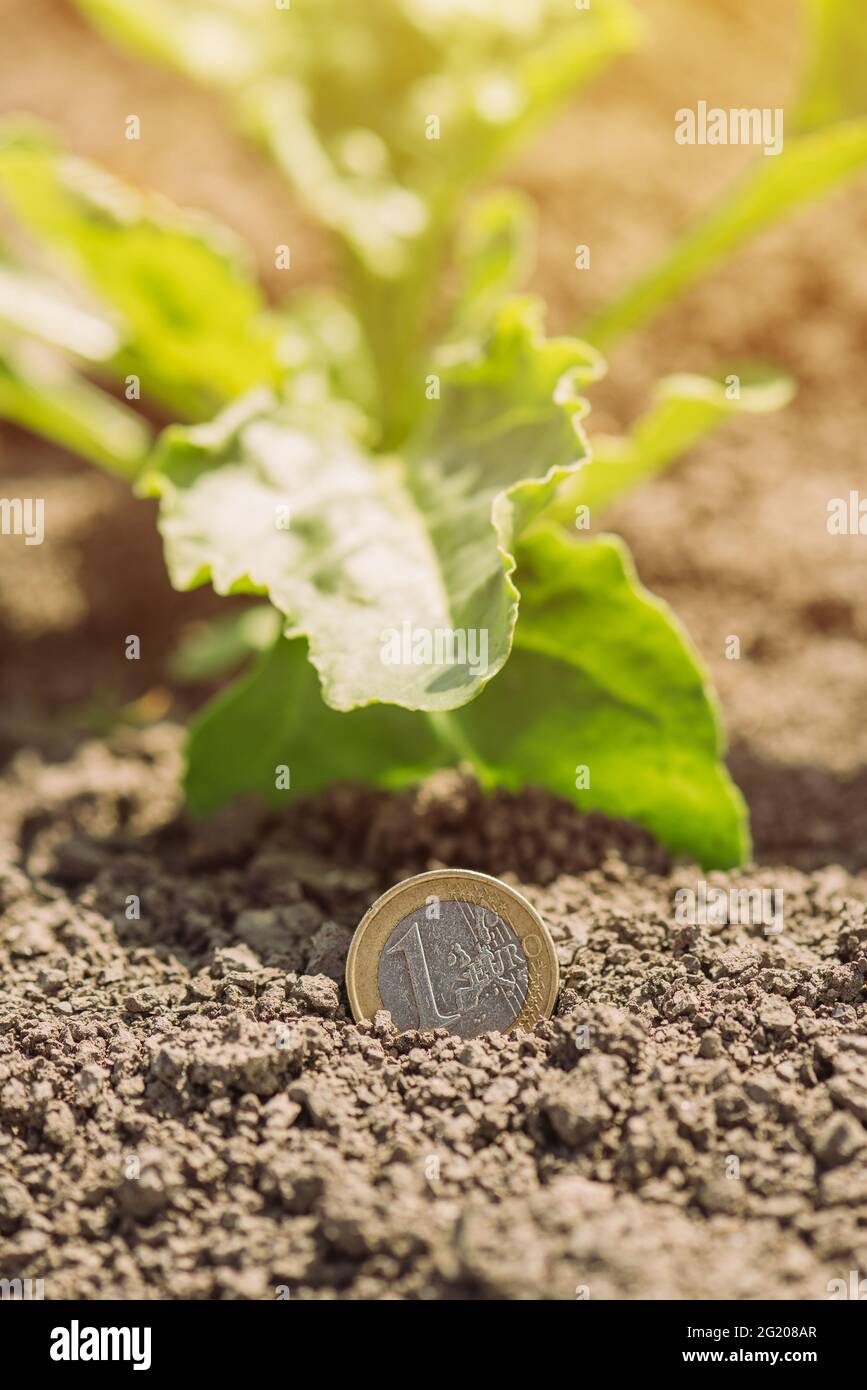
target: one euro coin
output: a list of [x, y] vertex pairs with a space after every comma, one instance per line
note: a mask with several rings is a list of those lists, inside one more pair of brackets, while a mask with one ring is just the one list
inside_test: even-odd
[[550, 1016], [558, 997], [559, 971], [554, 945], [540, 916], [521, 894], [493, 877], [467, 870], [449, 869], [423, 873], [393, 886], [371, 906], [356, 930], [348, 953], [346, 984], [355, 1021], [371, 1018], [380, 1010], [388, 1010], [398, 1031], [444, 1029], [466, 1039], [488, 1032], [531, 1028], [542, 1018]]

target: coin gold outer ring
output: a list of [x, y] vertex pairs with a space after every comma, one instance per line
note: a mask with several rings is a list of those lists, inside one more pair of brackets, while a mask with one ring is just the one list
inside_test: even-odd
[[356, 929], [349, 948], [346, 970], [347, 993], [355, 1020], [370, 1019], [385, 1007], [379, 991], [378, 975], [381, 953], [392, 930], [408, 915], [426, 907], [431, 895], [443, 901], [465, 901], [487, 908], [505, 920], [519, 938], [528, 964], [528, 989], [522, 1010], [507, 1031], [518, 1029], [530, 1030], [541, 1018], [550, 1016], [556, 1002], [559, 986], [559, 965], [552, 940], [541, 917], [523, 896], [499, 880], [476, 871], [447, 869], [430, 871], [407, 879], [392, 887], [371, 906]]

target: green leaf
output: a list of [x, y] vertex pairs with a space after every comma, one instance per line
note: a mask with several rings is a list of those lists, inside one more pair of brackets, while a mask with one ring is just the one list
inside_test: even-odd
[[[528, 5], [505, 5], [496, 0], [434, 4], [421, 0], [380, 0], [362, 7], [345, 0], [300, 0], [291, 33], [295, 42], [289, 64], [262, 74], [262, 82], [244, 85], [243, 102], [247, 120], [265, 140], [280, 165], [319, 218], [341, 234], [373, 273], [391, 279], [407, 271], [407, 248], [483, 179], [569, 95], [603, 68], [612, 57], [635, 46], [642, 29], [633, 10], [622, 0], [597, 0], [587, 12], [550, 0]], [[440, 123], [435, 136], [427, 125], [432, 112]]]
[[718, 205], [688, 229], [640, 279], [595, 316], [583, 330], [586, 339], [604, 348], [627, 332], [646, 322], [744, 242], [867, 167], [867, 119], [843, 122], [821, 131], [787, 140], [780, 156], [759, 158], [746, 175]]
[[151, 432], [145, 421], [82, 375], [72, 355], [86, 364], [101, 363], [117, 351], [117, 334], [110, 321], [82, 305], [63, 287], [42, 277], [33, 276], [0, 262], [0, 416], [74, 452], [108, 470], [133, 478], [150, 448]]
[[160, 401], [187, 418], [199, 418], [253, 386], [278, 380], [275, 344], [275, 327], [265, 314], [261, 294], [234, 237], [202, 214], [181, 212], [161, 198], [140, 194], [87, 162], [65, 153], [43, 129], [11, 120], [0, 131], [0, 189], [20, 222], [89, 285], [115, 313], [121, 343], [114, 369], [141, 376], [143, 395]]
[[132, 0], [77, 0], [79, 10], [113, 39], [151, 59], [168, 64], [207, 84], [232, 86], [252, 79], [273, 63], [285, 61], [287, 33], [278, 27], [281, 18], [295, 18], [288, 12], [275, 16], [276, 4], [239, 5], [236, 0], [149, 0], [145, 7]]
[[280, 363], [290, 378], [294, 396], [317, 392], [355, 403], [359, 408], [369, 413], [373, 408], [376, 397], [376, 384], [361, 325], [345, 299], [335, 290], [323, 287], [299, 289], [276, 316], [279, 331], [278, 352]]
[[578, 387], [601, 373], [599, 356], [573, 340], [542, 338], [535, 304], [518, 300], [503, 309], [485, 347], [462, 343], [441, 367], [442, 399], [429, 401], [425, 423], [399, 456], [372, 456], [347, 427], [345, 414], [324, 402], [311, 407], [258, 394], [241, 402], [209, 425], [166, 430], [144, 486], [161, 497], [161, 526], [172, 583], [183, 590], [210, 581], [218, 593], [262, 591], [285, 616], [288, 636], [306, 635], [328, 704], [339, 710], [383, 700], [411, 709], [451, 709], [471, 699], [508, 659], [519, 597], [511, 578], [513, 539], [538, 515], [585, 452]]
[[[536, 782], [582, 806], [636, 820], [673, 851], [696, 859], [706, 867], [730, 867], [743, 861], [749, 848], [745, 807], [722, 762], [723, 742], [715, 703], [695, 650], [667, 607], [640, 586], [624, 543], [612, 536], [581, 543], [555, 527], [539, 525], [521, 543], [517, 553], [523, 605], [514, 650], [508, 665], [475, 702], [450, 716], [486, 782], [513, 788]], [[581, 766], [589, 768], [590, 788], [576, 791], [576, 773]]]
[[[288, 795], [309, 794], [336, 780], [356, 780], [393, 789], [416, 781], [441, 764], [443, 751], [435, 732], [423, 716], [385, 705], [374, 705], [348, 713], [337, 713], [322, 701], [316, 674], [308, 659], [304, 642], [282, 640], [257, 662], [253, 671], [216, 697], [193, 721], [188, 735], [185, 789], [189, 806], [197, 814], [210, 813], [238, 794], [251, 793], [279, 806]], [[276, 772], [280, 766], [288, 766], [291, 785], [287, 791], [277, 787]]]
[[[553, 527], [537, 526], [518, 546], [523, 612], [509, 663], [472, 703], [452, 712], [423, 715], [381, 705], [339, 714], [324, 705], [301, 642], [281, 642], [249, 675], [210, 704], [192, 727], [188, 747], [187, 794], [194, 811], [209, 812], [241, 792], [255, 792], [277, 805], [289, 795], [314, 791], [334, 780], [353, 779], [392, 789], [411, 783], [438, 766], [468, 765], [487, 789], [539, 784], [579, 805], [641, 822], [672, 850], [712, 868], [733, 867], [750, 852], [745, 808], [722, 763], [722, 739], [715, 703], [695, 651], [666, 606], [640, 587], [624, 544], [611, 536], [580, 544]], [[290, 767], [291, 790], [277, 790], [274, 773], [280, 765]], [[590, 786], [576, 790], [579, 768], [589, 769]]]
[[[585, 12], [555, 0], [540, 0], [532, 6], [489, 0], [431, 4], [424, 0], [382, 0], [362, 7], [349, 0], [301, 1], [292, 76], [283, 71], [244, 86], [240, 104], [244, 124], [265, 146], [315, 216], [336, 233], [346, 247], [349, 288], [366, 333], [379, 387], [376, 415], [382, 423], [383, 448], [396, 446], [413, 426], [419, 408], [412, 384], [422, 361], [452, 227], [472, 190], [488, 179], [555, 109], [619, 53], [634, 47], [642, 28], [624, 0], [598, 0]], [[438, 138], [427, 138], [431, 112], [439, 122]]]
[[0, 263], [0, 330], [9, 334], [22, 334], [86, 361], [98, 363], [109, 361], [119, 352], [120, 338], [116, 325], [107, 317], [83, 305], [63, 286], [8, 264]]
[[81, 456], [111, 472], [131, 479], [137, 474], [150, 448], [151, 433], [147, 424], [131, 410], [80, 375], [62, 355], [40, 343], [11, 339], [0, 331], [0, 416]]
[[471, 191], [485, 181], [564, 102], [618, 55], [635, 47], [645, 29], [629, 0], [597, 0], [585, 11], [563, 0], [354, 0], [293, 0], [291, 11], [227, 0], [206, 4], [169, 0], [142, 7], [137, 0], [79, 0], [82, 10], [112, 35], [228, 92], [241, 123], [269, 152], [313, 215], [336, 234], [344, 248], [353, 303], [364, 328], [377, 382], [376, 410], [383, 447], [395, 447], [412, 428], [419, 409], [412, 385], [423, 361], [452, 228]]
[[781, 409], [791, 401], [795, 390], [791, 379], [780, 373], [753, 371], [738, 374], [739, 394], [734, 398], [724, 383], [701, 375], [677, 374], [662, 380], [656, 388], [654, 403], [627, 436], [592, 436], [589, 456], [576, 475], [564, 482], [545, 513], [545, 519], [574, 523], [578, 506], [587, 506], [593, 519], [618, 498], [675, 463], [712, 432], [740, 414], [759, 414]]
[[534, 255], [537, 214], [534, 202], [518, 190], [509, 189], [495, 191], [475, 201], [470, 207], [462, 223], [457, 246], [457, 268], [461, 283], [460, 293], [452, 317], [452, 330], [457, 333], [463, 331], [478, 332], [481, 325], [491, 322], [503, 300], [520, 288], [531, 269]]
[[181, 684], [194, 684], [213, 681], [226, 676], [237, 670], [252, 654], [270, 651], [283, 629], [280, 615], [269, 604], [259, 604], [228, 613], [194, 625], [183, 633], [170, 658], [169, 673], [172, 680]]
[[[480, 180], [558, 105], [618, 54], [636, 46], [644, 27], [628, 0], [596, 0], [585, 11], [557, 0], [505, 4], [502, 0], [371, 0], [362, 7], [350, 0], [294, 0], [290, 11], [271, 5], [239, 5], [236, 0], [158, 0], [144, 8], [135, 0], [79, 0], [80, 9], [114, 38], [234, 94], [247, 119], [255, 125], [298, 190], [322, 221], [340, 231], [372, 268], [387, 276], [400, 274], [401, 243], [421, 233], [429, 211], [415, 202], [408, 190], [456, 206], [469, 184]], [[432, 112], [440, 118], [440, 139], [430, 139], [425, 122]]]
[[861, 0], [807, 0], [809, 63], [796, 120], [799, 130], [814, 130], [840, 120], [867, 115], [867, 12]]

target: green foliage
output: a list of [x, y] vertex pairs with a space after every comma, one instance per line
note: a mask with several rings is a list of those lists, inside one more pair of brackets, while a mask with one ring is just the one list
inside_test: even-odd
[[[603, 371], [596, 349], [570, 338], [545, 339], [534, 303], [514, 297], [531, 263], [533, 206], [514, 190], [474, 195], [508, 156], [611, 59], [637, 44], [644, 30], [628, 0], [596, 0], [587, 12], [555, 0], [298, 0], [288, 9], [235, 0], [78, 0], [81, 9], [119, 40], [220, 90], [343, 251], [341, 288], [306, 290], [269, 309], [238, 241], [213, 221], [131, 188], [67, 153], [43, 130], [14, 121], [0, 131], [0, 191], [30, 240], [0, 264], [0, 413], [120, 473], [137, 474], [151, 437], [142, 418], [108, 392], [138, 377], [147, 403], [185, 421], [162, 434], [139, 487], [160, 497], [160, 523], [173, 584], [266, 596], [267, 603], [194, 634], [175, 657], [175, 679], [209, 681], [252, 657], [252, 669], [207, 705], [190, 730], [187, 793], [192, 808], [208, 812], [243, 790], [281, 800], [274, 769], [288, 764], [294, 795], [352, 776], [395, 788], [441, 766], [468, 764], [487, 788], [539, 782], [579, 804], [639, 820], [674, 850], [714, 867], [736, 864], [749, 850], [743, 805], [725, 770], [716, 704], [695, 652], [667, 608], [641, 589], [621, 541], [568, 534], [578, 505], [598, 513], [736, 415], [780, 408], [792, 388], [779, 374], [742, 372], [739, 395], [710, 379], [682, 374], [660, 383], [653, 403], [626, 437], [585, 440], [580, 395]], [[724, 201], [694, 225], [636, 285], [598, 314], [588, 330], [592, 343], [607, 343], [646, 320], [743, 242], [867, 165], [863, 86], [844, 80], [846, 53], [864, 58], [864, 21], [839, 0], [812, 0], [815, 52], [795, 135], [777, 158], [762, 157]], [[462, 659], [384, 660], [387, 636], [408, 633], [485, 635]]]
[[728, 420], [740, 414], [758, 414], [778, 410], [790, 402], [794, 389], [791, 380], [781, 373], [750, 371], [728, 384], [695, 374], [677, 374], [658, 383], [653, 404], [627, 436], [594, 435], [591, 455], [575, 476], [564, 483], [545, 513], [546, 519], [557, 519], [572, 525], [578, 506], [587, 507], [593, 520], [620, 497], [668, 467]]
[[665, 250], [662, 257], [612, 302], [604, 306], [583, 329], [588, 339], [604, 349], [654, 316], [692, 286], [723, 259], [760, 233], [867, 169], [867, 13], [862, 0], [805, 0], [810, 43], [808, 64], [792, 126], [787, 118], [783, 152], [775, 156], [758, 155], [744, 176]]
[[661, 260], [620, 296], [606, 306], [583, 328], [587, 339], [605, 349], [624, 334], [635, 329], [691, 287], [715, 265], [745, 242], [867, 167], [867, 120], [854, 120], [787, 140], [780, 156], [759, 158], [737, 185], [707, 215], [697, 221], [665, 253]]
[[[518, 578], [522, 593], [522, 613], [511, 660], [475, 701], [449, 713], [418, 716], [385, 704], [338, 715], [323, 703], [302, 642], [281, 640], [250, 674], [219, 696], [194, 722], [188, 747], [187, 796], [194, 809], [207, 813], [238, 791], [264, 792], [277, 805], [287, 792], [275, 788], [275, 768], [289, 766], [294, 794], [311, 793], [334, 779], [357, 778], [388, 789], [406, 785], [436, 767], [461, 764], [472, 769], [486, 788], [541, 783], [585, 809], [595, 807], [642, 822], [672, 849], [718, 867], [735, 865], [749, 852], [744, 807], [721, 762], [722, 743], [713, 700], [695, 652], [665, 606], [640, 587], [622, 542], [608, 536], [582, 545], [557, 528], [538, 525], [518, 547]], [[589, 788], [576, 788], [580, 766], [591, 769]]]
[[226, 230], [202, 214], [182, 213], [160, 197], [142, 195], [88, 162], [66, 154], [40, 126], [11, 121], [0, 132], [0, 190], [20, 223], [44, 247], [53, 248], [62, 264], [77, 275], [108, 309], [119, 338], [112, 362], [117, 373], [139, 375], [145, 378], [149, 396], [186, 418], [200, 418], [250, 387], [278, 379], [277, 330], [265, 314], [262, 296], [243, 251]]
[[[587, 452], [578, 423], [583, 408], [576, 389], [601, 371], [597, 356], [572, 339], [543, 339], [533, 303], [513, 300], [501, 312], [484, 346], [464, 344], [441, 369], [441, 398], [428, 402], [428, 419], [393, 458], [374, 457], [349, 433], [343, 413], [324, 403], [302, 406], [256, 395], [208, 425], [166, 431], [145, 484], [162, 498], [161, 522], [170, 574], [178, 589], [211, 582], [218, 593], [261, 591], [285, 616], [289, 635], [307, 635], [326, 701], [338, 710], [383, 700], [411, 709], [450, 709], [467, 702], [501, 669], [509, 654], [520, 597], [511, 579], [515, 538], [551, 500], [559, 484]], [[485, 660], [470, 652], [463, 663], [431, 661], [415, 667], [384, 661], [383, 633], [401, 633], [405, 625], [431, 633], [457, 629], [485, 634]]]
[[867, 116], [867, 10], [861, 0], [806, 0], [810, 43], [810, 58], [797, 118], [798, 126], [803, 130], [812, 130], [851, 118]]
[[[406, 278], [414, 247], [434, 223], [451, 222], [468, 189], [480, 181], [559, 104], [619, 53], [634, 46], [643, 29], [628, 0], [596, 0], [586, 12], [553, 0], [374, 0], [362, 7], [347, 0], [294, 0], [290, 10], [268, 5], [238, 5], [235, 0], [161, 0], [144, 8], [134, 0], [79, 0], [81, 9], [118, 39], [228, 92], [241, 116], [262, 135], [296, 189], [321, 222], [335, 229], [372, 273], [388, 279]], [[438, 138], [431, 138], [431, 116], [439, 118]]]
[[17, 342], [5, 343], [0, 331], [0, 416], [50, 440], [108, 470], [130, 478], [135, 476], [148, 452], [151, 433], [143, 420], [76, 372], [62, 357], [37, 344]]
[[278, 612], [267, 603], [243, 608], [197, 624], [185, 632], [170, 658], [169, 669], [172, 680], [183, 685], [211, 682], [221, 679], [243, 665], [252, 653], [268, 651], [274, 645], [282, 629], [282, 620]]
[[470, 204], [459, 228], [456, 251], [457, 269], [460, 281], [460, 293], [452, 311], [452, 325], [455, 332], [477, 333], [480, 327], [493, 319], [501, 302], [523, 284], [532, 266], [536, 225], [536, 206], [523, 194], [511, 189], [494, 191]]
[[413, 387], [426, 353], [425, 338], [449, 239], [468, 194], [485, 179], [562, 104], [618, 54], [635, 46], [644, 29], [628, 0], [596, 0], [586, 12], [560, 0], [368, 0], [294, 0], [291, 8], [171, 0], [143, 7], [135, 0], [79, 0], [82, 10], [118, 39], [226, 92], [238, 120], [267, 148], [301, 200], [345, 249], [347, 287], [366, 336], [377, 383], [376, 416], [384, 445], [391, 448], [411, 426], [419, 405]]
[[151, 446], [151, 431], [140, 417], [88, 380], [80, 369], [83, 364], [101, 363], [111, 358], [119, 347], [117, 333], [110, 321], [77, 302], [62, 285], [24, 273], [19, 268], [0, 262], [0, 416], [41, 435], [100, 466], [124, 476], [134, 476]]
[[[516, 787], [535, 780], [581, 805], [634, 819], [650, 829], [674, 851], [723, 868], [741, 862], [749, 847], [744, 806], [722, 763], [723, 746], [713, 697], [695, 652], [670, 610], [640, 586], [624, 543], [607, 535], [586, 543], [571, 539], [558, 527], [538, 525], [519, 544], [517, 556], [522, 605], [513, 657], [503, 672], [478, 699], [448, 718], [458, 719], [464, 741], [494, 783]], [[576, 791], [576, 769], [583, 765], [590, 771], [590, 786]]]
[[276, 790], [275, 771], [282, 763], [290, 767], [292, 795], [312, 793], [336, 780], [358, 780], [389, 788], [408, 785], [444, 763], [441, 742], [428, 718], [390, 705], [375, 704], [349, 713], [339, 713], [323, 702], [316, 673], [308, 658], [303, 640], [281, 640], [268, 654], [259, 657], [252, 672], [224, 690], [193, 720], [188, 741], [185, 792], [192, 811], [207, 814], [238, 794], [250, 793], [283, 805], [287, 792]]

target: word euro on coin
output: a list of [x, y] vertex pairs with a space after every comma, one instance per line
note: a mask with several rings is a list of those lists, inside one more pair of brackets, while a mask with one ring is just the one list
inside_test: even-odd
[[467, 1039], [492, 1030], [528, 1029], [552, 1012], [558, 993], [559, 971], [553, 944], [543, 921], [527, 901], [511, 887], [487, 875], [464, 870], [438, 870], [413, 877], [388, 890], [370, 908], [356, 930], [349, 951], [346, 975], [348, 995], [355, 1019], [372, 1018], [378, 1010], [388, 1009], [398, 1030], [431, 1031], [440, 1027]]

